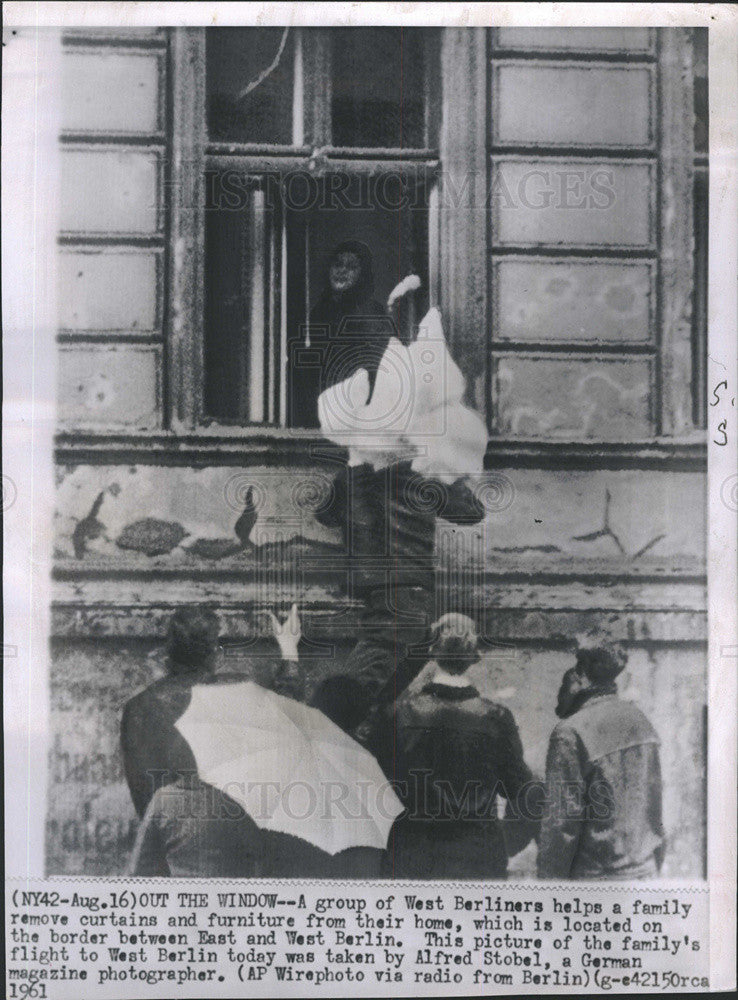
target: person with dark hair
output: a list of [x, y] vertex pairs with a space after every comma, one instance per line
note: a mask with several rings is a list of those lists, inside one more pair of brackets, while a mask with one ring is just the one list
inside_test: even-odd
[[[388, 779], [393, 781], [407, 812], [395, 822], [388, 847], [388, 874], [396, 878], [506, 878], [508, 855], [518, 853], [532, 838], [536, 825], [526, 821], [524, 797], [532, 776], [526, 764], [516, 723], [509, 709], [482, 696], [467, 675], [467, 669], [479, 660], [477, 631], [472, 620], [461, 614], [446, 614], [433, 625], [432, 661], [423, 672], [424, 681], [418, 691], [411, 685], [377, 720], [370, 742]], [[505, 819], [499, 819], [498, 804], [505, 804]]]
[[[187, 778], [196, 774], [197, 768], [189, 746], [174, 725], [189, 706], [193, 685], [238, 683], [245, 679], [244, 673], [216, 671], [219, 654], [220, 621], [214, 610], [198, 607], [182, 607], [174, 613], [169, 624], [166, 643], [167, 655], [167, 674], [127, 701], [123, 709], [121, 724], [121, 744], [124, 772], [137, 815], [143, 816], [152, 797], [158, 789], [183, 777]], [[260, 662], [272, 676], [272, 688], [289, 697], [301, 696], [303, 684], [297, 653], [300, 624], [294, 607], [287, 622], [281, 623], [272, 615], [272, 625], [282, 657]]]
[[332, 254], [323, 291], [310, 313], [307, 329], [294, 336], [290, 349], [291, 377], [288, 403], [291, 427], [319, 428], [318, 399], [320, 393], [352, 375], [361, 367], [367, 370], [372, 390], [380, 362], [394, 330], [393, 324], [384, 306], [374, 298], [374, 280], [372, 256], [368, 246], [360, 240], [350, 239], [337, 244]]
[[347, 596], [361, 603], [359, 636], [344, 665], [345, 672], [359, 680], [379, 705], [394, 700], [427, 661], [431, 623], [437, 615], [435, 549], [437, 518], [459, 525], [479, 524], [484, 515], [484, 507], [463, 477], [448, 485], [413, 472], [410, 462], [398, 462], [376, 471], [369, 463], [346, 467], [335, 477], [331, 502], [315, 516], [326, 527], [340, 527], [348, 563]]
[[[263, 827], [233, 796], [238, 797], [239, 780], [222, 777], [222, 767], [234, 765], [226, 739], [233, 739], [233, 718], [223, 722], [223, 712], [203, 711], [203, 705], [241, 704], [245, 688], [259, 691], [242, 673], [217, 673], [216, 668], [219, 622], [213, 611], [186, 607], [174, 613], [167, 633], [168, 675], [131, 699], [125, 706], [122, 723], [122, 739], [125, 773], [136, 809], [141, 819], [128, 870], [138, 876], [237, 878], [261, 877], [338, 878], [380, 877], [383, 850], [373, 846], [351, 846], [332, 855], [306, 837]], [[297, 653], [301, 626], [296, 604], [283, 622], [271, 614], [270, 618], [283, 657], [272, 686], [281, 697], [268, 696], [275, 711], [286, 712], [282, 720], [291, 735], [301, 717], [278, 706], [296, 693], [295, 675], [301, 673]], [[350, 678], [336, 678], [322, 686], [319, 700], [331, 717], [348, 729], [353, 724], [361, 693]], [[272, 717], [262, 729], [263, 718], [244, 709], [244, 733], [255, 727], [259, 749], [268, 734], [275, 743], [266, 749], [287, 755]], [[223, 762], [216, 762], [216, 776], [207, 770], [210, 750], [221, 752], [224, 745], [227, 753]], [[265, 771], [263, 778], [265, 791], [274, 786], [275, 775]], [[334, 725], [323, 719], [331, 746], [335, 746]], [[232, 686], [233, 692], [221, 691], [208, 690], [215, 685]], [[202, 760], [205, 739], [205, 762], [200, 774], [195, 756]], [[188, 707], [198, 720], [187, 725]], [[347, 822], [339, 807], [336, 823]], [[205, 724], [212, 729], [212, 740], [201, 728]], [[193, 740], [194, 753], [182, 732]], [[340, 766], [331, 771], [340, 780]], [[302, 706], [302, 711], [320, 715]], [[293, 765], [288, 755], [287, 769]]]
[[183, 608], [174, 613], [170, 622], [166, 644], [170, 674], [178, 674], [201, 670], [212, 670], [216, 661], [220, 626], [218, 616], [211, 610], [204, 608]]
[[599, 646], [577, 650], [576, 664], [565, 673], [559, 688], [556, 713], [561, 720], [550, 737], [546, 767], [546, 807], [541, 826], [538, 857], [538, 873], [541, 878], [591, 879], [641, 879], [656, 876], [663, 866], [664, 836], [662, 821], [662, 785], [658, 736], [646, 716], [635, 705], [618, 697], [616, 679], [627, 663], [623, 651]]

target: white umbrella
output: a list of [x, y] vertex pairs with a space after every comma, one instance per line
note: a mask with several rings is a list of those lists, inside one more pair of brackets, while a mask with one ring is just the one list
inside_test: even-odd
[[353, 847], [385, 848], [393, 821], [404, 809], [386, 780], [374, 757], [318, 710], [271, 692], [249, 681], [232, 684], [193, 685], [190, 704], [175, 725], [192, 749], [200, 779], [218, 788], [239, 803], [260, 828], [299, 837], [332, 855]]

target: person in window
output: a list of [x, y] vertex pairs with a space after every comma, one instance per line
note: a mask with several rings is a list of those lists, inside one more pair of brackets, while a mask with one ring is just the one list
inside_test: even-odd
[[367, 370], [372, 390], [379, 364], [393, 332], [392, 322], [384, 306], [374, 298], [374, 278], [371, 252], [363, 241], [351, 239], [338, 244], [332, 254], [324, 290], [309, 316], [308, 329], [294, 338], [291, 353], [290, 423], [294, 427], [319, 428], [318, 399], [321, 392], [351, 376], [361, 367]]

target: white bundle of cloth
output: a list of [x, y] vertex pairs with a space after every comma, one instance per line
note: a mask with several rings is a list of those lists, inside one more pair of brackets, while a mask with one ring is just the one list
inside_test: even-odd
[[321, 430], [326, 438], [349, 449], [349, 464], [368, 462], [377, 470], [399, 461], [411, 461], [413, 470], [426, 477], [450, 483], [462, 476], [481, 472], [488, 439], [485, 425], [477, 413], [463, 405], [464, 378], [448, 351], [439, 310], [433, 306], [420, 323], [418, 338], [407, 347], [395, 338], [391, 338], [379, 365], [371, 398], [368, 371], [360, 368], [353, 376], [323, 392], [317, 401]]

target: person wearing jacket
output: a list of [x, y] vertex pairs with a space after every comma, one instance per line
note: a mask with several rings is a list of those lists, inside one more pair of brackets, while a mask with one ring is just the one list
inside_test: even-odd
[[[426, 663], [430, 623], [437, 617], [435, 594], [435, 530], [438, 517], [456, 524], [476, 524], [482, 519], [485, 510], [463, 477], [448, 485], [414, 473], [410, 463], [395, 455], [379, 470], [368, 462], [354, 462], [350, 453], [348, 464], [340, 466], [334, 480], [330, 503], [315, 514], [320, 524], [340, 529], [346, 558], [346, 595], [361, 605], [357, 641], [343, 669], [365, 686], [370, 698], [392, 699]], [[318, 353], [322, 361], [315, 368], [296, 366], [293, 372], [293, 413], [303, 414], [295, 426], [318, 426], [318, 395], [363, 369], [368, 372], [370, 405], [380, 363], [392, 336], [398, 336], [391, 318], [373, 296], [374, 280], [371, 253], [360, 240], [347, 240], [335, 247], [325, 291], [311, 313], [309, 329], [310, 351]]]
[[325, 390], [351, 376], [360, 368], [367, 370], [372, 391], [379, 365], [394, 330], [393, 324], [384, 306], [375, 299], [372, 255], [366, 244], [359, 240], [351, 239], [339, 243], [334, 249], [329, 266], [324, 290], [310, 313], [307, 329], [293, 333], [289, 346], [290, 374], [288, 406], [290, 427], [319, 428], [318, 397]]
[[[207, 608], [185, 607], [175, 611], [169, 625], [167, 643], [167, 674], [127, 701], [123, 710], [121, 724], [121, 744], [124, 772], [134, 806], [139, 817], [143, 816], [150, 801], [159, 788], [196, 773], [196, 764], [189, 745], [174, 725], [189, 706], [192, 687], [197, 684], [225, 684], [243, 682], [244, 673], [216, 671], [219, 649], [220, 622], [216, 613]], [[281, 659], [274, 657], [271, 662], [262, 660], [272, 677], [271, 686], [279, 693], [298, 698], [302, 696], [304, 682], [297, 654], [297, 636], [288, 622], [280, 623], [272, 615], [272, 624], [281, 652]], [[295, 607], [290, 615], [297, 616]]]
[[602, 647], [578, 650], [575, 666], [565, 673], [559, 691], [556, 712], [561, 719], [551, 735], [546, 762], [546, 805], [541, 826], [538, 857], [538, 873], [541, 878], [617, 880], [653, 878], [660, 871], [664, 853], [664, 835], [662, 821], [662, 785], [658, 736], [646, 716], [633, 704], [618, 698], [616, 679], [627, 663], [624, 654]]
[[[193, 685], [243, 683], [243, 673], [220, 673], [215, 670], [218, 649], [219, 619], [209, 609], [183, 608], [173, 614], [168, 634], [169, 674], [129, 700], [124, 709], [121, 730], [124, 770], [136, 811], [141, 819], [128, 869], [130, 875], [147, 876], [246, 878], [252, 877], [293, 878], [358, 878], [379, 877], [383, 852], [375, 848], [355, 847], [331, 855], [298, 836], [261, 829], [233, 798], [199, 777], [193, 752], [175, 724], [188, 708]], [[301, 699], [304, 694], [304, 680], [297, 650], [302, 631], [295, 604], [284, 622], [271, 614], [272, 627], [283, 658], [273, 666], [272, 688], [283, 696]]]
[[[519, 852], [531, 839], [537, 826], [528, 820], [525, 797], [532, 781], [513, 714], [504, 706], [483, 697], [467, 675], [468, 668], [478, 661], [478, 640], [473, 621], [460, 614], [446, 614], [434, 624], [433, 660], [424, 671], [425, 681], [419, 689], [409, 688], [377, 719], [370, 743], [388, 779], [392, 781], [407, 811], [395, 822], [388, 846], [388, 874], [395, 878], [458, 878], [501, 879], [506, 877], [508, 856]], [[504, 804], [505, 818], [500, 820], [498, 806]]]
[[180, 774], [174, 781], [158, 788], [148, 803], [138, 830], [128, 869], [130, 875], [144, 877], [178, 877], [243, 878], [258, 877], [265, 874], [264, 833], [236, 802], [217, 788], [200, 780], [196, 774]]
[[176, 780], [157, 789], [147, 806], [138, 830], [128, 869], [128, 874], [141, 877], [278, 878], [377, 878], [381, 876], [381, 867], [384, 851], [370, 847], [354, 847], [331, 855], [300, 837], [260, 828], [236, 801], [216, 787], [200, 780], [196, 774], [179, 775]]
[[463, 476], [449, 485], [415, 474], [410, 462], [398, 462], [377, 471], [369, 463], [344, 467], [335, 478], [332, 502], [315, 515], [324, 526], [341, 528], [347, 560], [347, 595], [361, 604], [357, 641], [343, 666], [344, 671], [364, 684], [370, 696], [384, 702], [394, 699], [427, 662], [431, 624], [437, 616], [435, 554], [436, 519], [440, 518], [457, 525], [476, 524], [484, 517], [484, 507]]

